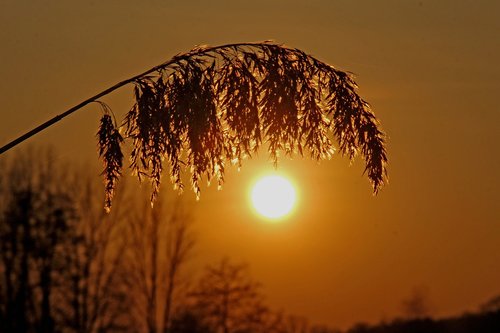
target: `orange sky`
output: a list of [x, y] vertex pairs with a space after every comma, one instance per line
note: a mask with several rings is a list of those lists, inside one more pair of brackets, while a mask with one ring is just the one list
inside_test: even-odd
[[[356, 73], [361, 95], [370, 102], [389, 137], [390, 183], [377, 197], [373, 197], [359, 161], [350, 168], [348, 161], [339, 157], [320, 164], [305, 160], [284, 161], [279, 169], [295, 181], [301, 198], [295, 214], [285, 224], [263, 224], [248, 205], [248, 187], [258, 174], [272, 169], [265, 156], [246, 163], [240, 173], [229, 171], [223, 192], [205, 188], [196, 209], [199, 241], [195, 263], [204, 264], [216, 261], [225, 254], [250, 263], [254, 277], [263, 283], [270, 304], [318, 322], [344, 327], [361, 320], [373, 322], [401, 314], [401, 301], [417, 286], [427, 287], [435, 315], [447, 315], [475, 309], [477, 305], [500, 292], [500, 151], [500, 113], [497, 98], [500, 82], [499, 1], [397, 1], [297, 0], [209, 1], [127, 0], [93, 1], [48, 1], [4, 0], [0, 2], [0, 100], [1, 104], [0, 145], [90, 96], [127, 77], [132, 76], [196, 45], [271, 39], [302, 49], [344, 70]], [[98, 106], [89, 106], [29, 141], [54, 145], [63, 158], [97, 163], [94, 138], [100, 113]], [[131, 90], [124, 89], [104, 100], [121, 116], [131, 105]]]

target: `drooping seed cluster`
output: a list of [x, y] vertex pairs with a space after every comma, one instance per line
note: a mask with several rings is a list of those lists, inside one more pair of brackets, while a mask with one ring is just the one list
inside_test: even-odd
[[[122, 125], [125, 138], [132, 142], [131, 167], [139, 179], [148, 178], [152, 183], [152, 201], [157, 197], [165, 168], [176, 188], [183, 189], [182, 172], [189, 169], [193, 189], [199, 197], [201, 180], [205, 176], [209, 182], [214, 178], [220, 186], [223, 182], [226, 162], [240, 165], [245, 158], [252, 157], [264, 143], [273, 162], [277, 165], [280, 155], [307, 154], [315, 160], [329, 159], [335, 151], [334, 141], [341, 154], [353, 159], [359, 153], [364, 160], [368, 177], [376, 194], [386, 180], [386, 162], [385, 136], [369, 106], [356, 92], [357, 88], [352, 76], [329, 65], [299, 50], [267, 42], [228, 45], [216, 47], [198, 47], [187, 53], [178, 55], [168, 62], [157, 67], [156, 75], [148, 75], [135, 80], [135, 104], [127, 114]], [[116, 128], [104, 115], [98, 135], [100, 156], [104, 159], [107, 199], [105, 206], [110, 207], [112, 194], [122, 166], [121, 139]]]

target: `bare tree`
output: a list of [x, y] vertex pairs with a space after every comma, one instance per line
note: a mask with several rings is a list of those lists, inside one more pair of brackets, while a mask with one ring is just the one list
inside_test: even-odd
[[190, 229], [192, 218], [179, 198], [168, 206], [167, 211], [165, 203], [161, 200], [152, 208], [148, 202], [134, 215], [129, 219], [127, 236], [130, 241], [130, 245], [126, 253], [127, 257], [129, 292], [133, 298], [134, 315], [140, 331], [151, 333], [169, 332], [172, 314], [176, 306], [176, 298], [183, 282], [180, 278], [181, 271], [188, 259], [194, 244], [194, 236]]
[[[76, 181], [78, 185], [73, 191], [72, 195], [80, 218], [71, 228], [67, 236], [63, 251], [64, 263], [64, 270], [60, 277], [60, 286], [57, 299], [59, 305], [57, 309], [64, 326], [64, 331], [86, 333], [120, 331], [127, 322], [127, 316], [126, 291], [120, 277], [124, 264], [122, 254], [127, 244], [126, 239], [123, 235], [124, 214], [120, 207], [110, 214], [106, 213], [102, 207], [102, 198], [95, 195], [97, 185], [95, 181], [87, 176], [79, 174]], [[118, 201], [126, 202], [126, 198], [119, 196]]]
[[9, 318], [0, 324], [3, 332], [53, 332], [55, 328], [53, 298], [56, 287], [55, 278], [59, 273], [58, 263], [61, 258], [60, 246], [64, 243], [68, 228], [77, 218], [73, 201], [61, 184], [68, 179], [64, 170], [55, 161], [54, 155], [49, 151], [36, 152], [31, 151], [24, 155], [20, 155], [5, 163], [2, 175], [1, 203], [3, 202], [0, 213], [0, 264], [2, 275], [0, 279], [0, 308], [3, 313], [2, 317]]
[[431, 310], [431, 306], [430, 302], [427, 288], [423, 287], [414, 287], [411, 294], [407, 299], [403, 300], [402, 305], [403, 310], [406, 316], [411, 319], [423, 318], [424, 317], [429, 316]]
[[55, 160], [53, 152], [42, 149], [37, 152], [33, 150], [8, 160], [2, 160], [0, 181], [0, 332], [108, 332], [120, 331], [126, 323], [127, 305], [124, 301], [126, 293], [119, 278], [123, 266], [121, 254], [125, 245], [119, 236], [120, 208], [107, 215], [102, 207], [102, 199], [95, 195], [97, 185], [88, 175]]
[[260, 292], [260, 284], [252, 280], [249, 275], [247, 265], [243, 264], [232, 264], [226, 257], [217, 266], [208, 266], [199, 280], [198, 286], [190, 294], [194, 303], [194, 307], [205, 317], [216, 332], [221, 333], [254, 332], [268, 332], [269, 324], [270, 311], [264, 304], [262, 295]]
[[[132, 141], [131, 167], [139, 179], [148, 178], [152, 181], [152, 202], [158, 193], [164, 168], [163, 161], [169, 164], [170, 175], [177, 187], [182, 188], [181, 173], [186, 170], [191, 173], [191, 185], [198, 196], [202, 177], [215, 178], [219, 186], [223, 183], [226, 162], [241, 164], [242, 160], [253, 155], [264, 142], [273, 161], [277, 164], [279, 156], [308, 153], [314, 160], [329, 159], [334, 151], [333, 141], [337, 142], [338, 151], [352, 160], [358, 153], [364, 159], [366, 172], [376, 194], [385, 182], [387, 161], [385, 145], [385, 136], [369, 106], [357, 93], [357, 87], [351, 75], [335, 68], [300, 50], [266, 41], [257, 43], [237, 43], [211, 47], [199, 46], [186, 53], [176, 55], [172, 59], [117, 84], [86, 100], [43, 124], [1, 148], [0, 154], [93, 101], [100, 103], [104, 112], [98, 132], [99, 154], [103, 158], [106, 189], [106, 208], [110, 208], [112, 196], [123, 166], [122, 141]], [[134, 84], [135, 104], [119, 127], [108, 107], [98, 99], [128, 84]], [[122, 125], [125, 138], [119, 131]]]

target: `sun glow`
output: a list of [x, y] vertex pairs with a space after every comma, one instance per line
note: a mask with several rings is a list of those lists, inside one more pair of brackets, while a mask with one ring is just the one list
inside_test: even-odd
[[272, 219], [277, 219], [285, 216], [290, 213], [296, 201], [296, 191], [290, 182], [283, 177], [274, 175], [272, 176], [267, 176], [260, 179], [253, 187], [251, 194], [252, 203], [257, 212], [263, 216]]

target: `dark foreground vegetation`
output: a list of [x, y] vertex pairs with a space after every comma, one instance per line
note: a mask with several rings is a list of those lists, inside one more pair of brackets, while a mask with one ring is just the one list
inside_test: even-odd
[[491, 333], [500, 332], [500, 310], [476, 313], [469, 313], [458, 317], [443, 319], [422, 318], [418, 319], [409, 319], [405, 320], [401, 319], [395, 320], [390, 323], [382, 323], [375, 325], [358, 324], [348, 330], [348, 333]]
[[[148, 197], [136, 193], [130, 194], [123, 188], [115, 198], [115, 207], [109, 215], [104, 212], [100, 184], [85, 172], [77, 172], [74, 167], [60, 163], [49, 150], [32, 151], [0, 161], [0, 333], [62, 332], [75, 333], [119, 332], [158, 333], [336, 333], [341, 331], [324, 326], [309, 325], [306, 319], [270, 309], [267, 305], [259, 283], [252, 279], [245, 264], [232, 263], [228, 258], [208, 266], [194, 278], [192, 272], [185, 269], [196, 242], [191, 214], [181, 199], [166, 200], [160, 196], [152, 209]], [[435, 320], [426, 317], [425, 300], [417, 294], [407, 302], [407, 318], [371, 326], [363, 324], [354, 325], [347, 333], [500, 333], [500, 298], [493, 299], [475, 313], [455, 318]]]

